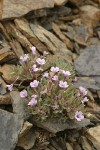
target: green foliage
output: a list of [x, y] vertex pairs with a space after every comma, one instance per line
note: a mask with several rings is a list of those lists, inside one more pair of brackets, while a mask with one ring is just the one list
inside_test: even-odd
[[[36, 71], [32, 71], [32, 67], [35, 63], [38, 69], [39, 68], [44, 68], [46, 67], [42, 66], [36, 62], [38, 55], [32, 56], [34, 55], [30, 54], [29, 59], [25, 62], [21, 62], [21, 65], [16, 66], [12, 71], [12, 75], [14, 76], [18, 75], [18, 78], [19, 82], [17, 87], [20, 89], [26, 89], [28, 94], [27, 96], [28, 102], [27, 110], [38, 120], [41, 121], [52, 118], [56, 118], [58, 121], [65, 122], [68, 118], [73, 119], [75, 118], [75, 113], [78, 111], [84, 111], [84, 104], [82, 103], [82, 99], [83, 99], [85, 95], [81, 95], [77, 96], [80, 92], [79, 89], [76, 89], [73, 84], [73, 81], [75, 77], [75, 72], [71, 64], [66, 63], [65, 61], [55, 60], [54, 68], [55, 66], [59, 67], [59, 71], [55, 72], [49, 69], [47, 72], [48, 73], [48, 77], [43, 76], [45, 71], [46, 70], [41, 71], [41, 70]], [[36, 87], [32, 88], [30, 85], [31, 82], [35, 80], [37, 80], [39, 81], [39, 85]], [[32, 103], [30, 105], [30, 102], [32, 102], [32, 97], [33, 95], [37, 95], [38, 96], [34, 99], [38, 100], [36, 104]], [[60, 87], [60, 81], [63, 81], [63, 84], [68, 85], [68, 87]], [[62, 74], [62, 70], [66, 72], [67, 70], [69, 74], [70, 75], [65, 76], [63, 72]], [[57, 76], [58, 78], [58, 80], [54, 80], [53, 77], [54, 77]], [[41, 59], [43, 59], [46, 57], [42, 56], [41, 55]]]

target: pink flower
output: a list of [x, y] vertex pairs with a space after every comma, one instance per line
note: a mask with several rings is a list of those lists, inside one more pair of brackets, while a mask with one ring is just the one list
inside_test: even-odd
[[39, 65], [44, 65], [46, 63], [45, 59], [37, 58], [36, 61]]
[[82, 95], [78, 92], [76, 96], [79, 97]]
[[52, 79], [52, 80], [57, 81], [58, 81], [58, 76], [56, 75], [54, 75]]
[[44, 50], [43, 55], [48, 55], [49, 54], [46, 50], [45, 52]]
[[13, 90], [13, 82], [11, 85], [7, 85], [8, 90], [11, 91]]
[[20, 97], [23, 98], [27, 97], [27, 95], [28, 95], [26, 90], [24, 90], [20, 92]]
[[83, 87], [79, 87], [80, 92], [82, 96], [85, 96], [87, 94], [87, 90]]
[[59, 87], [63, 88], [67, 88], [69, 86], [65, 80], [65, 82], [61, 81], [59, 81]]
[[70, 71], [61, 70], [61, 73], [66, 77], [71, 75]]
[[36, 99], [37, 97], [37, 95], [32, 95], [31, 97]]
[[43, 71], [43, 70], [40, 66], [39, 69], [38, 67], [39, 71]]
[[24, 55], [20, 57], [20, 59], [22, 62], [26, 62], [29, 57], [29, 54], [24, 54]]
[[50, 70], [55, 73], [59, 72], [59, 67], [51, 67], [51, 69]]
[[36, 47], [32, 46], [31, 48], [33, 56], [34, 55], [36, 54]]
[[32, 67], [32, 72], [37, 72], [39, 70], [36, 66], [36, 65], [35, 63]]
[[28, 106], [35, 106], [37, 104], [37, 100], [33, 97], [29, 103], [28, 102]]
[[82, 103], [83, 104], [89, 100], [87, 97], [83, 97], [85, 98], [81, 101]]
[[43, 76], [43, 77], [48, 78], [49, 78], [49, 73], [45, 72]]
[[35, 80], [34, 81], [30, 83], [30, 85], [33, 89], [34, 88], [38, 87], [39, 81]]
[[75, 114], [75, 119], [78, 121], [80, 121], [84, 119], [84, 116], [82, 112], [81, 111], [77, 111]]
[[73, 80], [73, 82], [77, 82], [77, 78], [76, 76]]

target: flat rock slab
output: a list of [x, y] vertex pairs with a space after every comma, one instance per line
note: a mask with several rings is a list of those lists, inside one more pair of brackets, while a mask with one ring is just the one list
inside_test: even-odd
[[19, 146], [23, 148], [25, 149], [23, 150], [30, 150], [34, 145], [36, 140], [36, 136], [33, 130], [31, 129], [30, 129], [27, 134], [20, 138], [19, 139], [17, 146]]
[[100, 90], [100, 76], [99, 78], [95, 77], [77, 77], [78, 81], [74, 83], [75, 87], [80, 88], [78, 87], [82, 86], [88, 89]]
[[54, 0], [55, 4], [55, 5], [60, 6], [65, 4], [65, 2], [66, 4], [68, 0]]
[[50, 132], [55, 134], [55, 133], [66, 130], [67, 129], [72, 129], [81, 128], [86, 126], [90, 124], [90, 120], [89, 119], [85, 119], [79, 122], [75, 120], [69, 120], [65, 123], [59, 123], [54, 120], [48, 120], [44, 122], [39, 122], [34, 119], [34, 118], [30, 121], [32, 122], [37, 125], [37, 126], [42, 128]]
[[100, 150], [100, 125], [98, 126], [97, 126], [93, 128], [88, 129], [87, 132], [87, 138], [93, 143], [94, 147], [98, 150]]
[[90, 5], [84, 5], [80, 7], [80, 11], [81, 9], [80, 14], [80, 15], [82, 19], [82, 22], [85, 24], [95, 26], [97, 25], [100, 19], [100, 9], [94, 6]]
[[27, 100], [26, 99], [22, 99], [20, 96], [19, 92], [17, 91], [14, 91], [10, 92], [12, 104], [13, 110], [13, 112], [23, 119], [24, 120], [26, 120], [29, 116], [30, 118], [30, 115], [27, 110]]
[[23, 124], [23, 120], [18, 117], [18, 116], [3, 110], [0, 110], [0, 149], [3, 150], [14, 150], [15, 147], [18, 141], [18, 135], [21, 129]]
[[100, 46], [90, 46], [88, 47], [82, 51], [82, 52], [78, 58], [75, 62], [75, 64], [74, 62], [75, 68], [79, 75], [86, 76], [100, 76]]
[[9, 93], [7, 93], [3, 95], [0, 94], [0, 105], [3, 105], [1, 104], [6, 105], [11, 104], [11, 99]]
[[30, 11], [37, 10], [45, 8], [51, 8], [55, 6], [53, 5], [59, 6], [63, 5], [69, 1], [67, 0], [25, 0], [27, 1], [21, 0], [1, 0], [0, 3], [0, 19], [12, 19], [17, 17], [17, 18], [22, 16], [30, 12]]
[[34, 24], [33, 22], [30, 22], [30, 27], [33, 33], [34, 33], [37, 38], [38, 36], [38, 39], [46, 45], [49, 50], [50, 51], [55, 54], [65, 55], [66, 57], [70, 52], [70, 55], [72, 55], [71, 51], [67, 49], [66, 45], [53, 34], [38, 24]]
[[1, 10], [0, 11], [0, 19], [10, 19], [8, 18], [12, 19], [10, 18], [20, 17], [24, 15], [33, 10], [35, 10], [45, 8], [49, 8], [54, 7], [54, 0], [25, 0], [27, 1], [23, 0], [17, 0], [19, 1], [15, 0], [4, 0], [1, 2], [0, 0], [0, 6]]

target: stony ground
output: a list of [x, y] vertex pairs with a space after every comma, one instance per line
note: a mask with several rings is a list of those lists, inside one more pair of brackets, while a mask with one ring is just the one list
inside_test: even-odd
[[[9, 0], [4, 0], [4, 4], [0, 4], [0, 8], [3, 7], [3, 12], [0, 11], [0, 16], [1, 20], [0, 25], [0, 89], [0, 150], [68, 150], [100, 150], [100, 0], [59, 0], [59, 2], [55, 0], [50, 1], [48, 0], [43, 0], [33, 1], [25, 2], [23, 7], [23, 1], [19, 4], [13, 1], [11, 4]], [[44, 50], [50, 53], [47, 58], [48, 61], [47, 68], [54, 64], [58, 61], [61, 63], [71, 63], [75, 67], [76, 73], [78, 80], [75, 84], [76, 87], [83, 86], [88, 89], [88, 96], [90, 100], [87, 104], [87, 108], [88, 112], [85, 121], [78, 124], [69, 122], [65, 125], [60, 124], [56, 124], [49, 122], [45, 124], [40, 124], [33, 121], [25, 111], [25, 107], [22, 101], [19, 96], [17, 89], [10, 93], [7, 90], [6, 85], [11, 83], [15, 80], [9, 76], [12, 66], [17, 64], [20, 56], [27, 52], [30, 52], [30, 48], [33, 44], [36, 47], [39, 54], [42, 55]], [[88, 120], [90, 118], [90, 123]]]

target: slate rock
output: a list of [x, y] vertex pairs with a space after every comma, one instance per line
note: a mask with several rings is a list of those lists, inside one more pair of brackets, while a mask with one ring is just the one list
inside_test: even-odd
[[81, 128], [86, 126], [90, 124], [90, 123], [89, 119], [85, 119], [79, 122], [75, 120], [67, 120], [67, 122], [65, 123], [59, 123], [54, 119], [50, 120], [52, 119], [49, 120], [49, 118], [47, 121], [43, 122], [38, 121], [34, 118], [32, 118], [31, 121], [33, 123], [37, 125], [37, 126], [42, 128], [50, 132], [55, 134], [56, 133], [62, 131], [64, 131], [66, 129], [72, 129]]
[[21, 0], [15, 1], [17, 0], [3, 0], [3, 3], [1, 0], [0, 4], [0, 8], [2, 8], [0, 11], [0, 19], [10, 19], [8, 18], [12, 19], [10, 18], [20, 17], [30, 12], [30, 11], [39, 9], [46, 8], [54, 7], [54, 1], [52, 0], [26, 0], [28, 1]]
[[10, 95], [11, 94], [7, 93], [3, 95], [0, 94], [0, 106], [1, 104], [6, 105], [11, 104], [11, 100]]
[[67, 150], [73, 150], [73, 148], [71, 144], [67, 142], [66, 145]]
[[33, 130], [31, 129], [30, 129], [27, 134], [26, 134], [23, 136], [19, 138], [17, 146], [19, 146], [25, 149], [25, 150], [29, 150], [34, 146], [36, 138], [36, 136]]
[[33, 124], [29, 123], [31, 122], [25, 121], [23, 125], [23, 127], [19, 135], [19, 137], [23, 137], [26, 133], [27, 134], [28, 131], [32, 128]]
[[90, 145], [86, 137], [82, 136], [81, 137], [81, 144], [83, 148], [83, 150], [92, 150], [92, 146]]
[[9, 84], [10, 84], [15, 81], [15, 79], [18, 77], [16, 76], [17, 77], [11, 76], [12, 71], [13, 73], [13, 67], [14, 69], [15, 65], [9, 64], [5, 64], [2, 66], [0, 66], [0, 73], [2, 74], [2, 78]]
[[13, 108], [13, 112], [19, 116], [23, 119], [25, 120], [29, 118], [30, 116], [30, 115], [27, 110], [27, 100], [26, 99], [22, 99], [20, 96], [19, 92], [17, 91], [14, 91], [10, 92], [12, 103]]
[[50, 52], [54, 53], [52, 54], [56, 54], [65, 55], [67, 58], [68, 54], [69, 53], [72, 55], [71, 51], [68, 49], [67, 49], [66, 45], [53, 34], [38, 24], [37, 25], [32, 22], [30, 22], [30, 27], [32, 31], [35, 35], [37, 38], [38, 36], [38, 39], [46, 45]]
[[79, 57], [76, 59], [74, 65], [76, 70], [79, 75], [86, 76], [100, 76], [100, 46], [95, 46], [91, 45], [93, 46], [89, 46], [83, 50]]
[[77, 87], [77, 88], [81, 86], [82, 86], [88, 89], [99, 90], [100, 90], [100, 76], [98, 79], [95, 77], [77, 77], [78, 81], [77, 79], [77, 82], [74, 83], [75, 87]]
[[66, 4], [68, 0], [54, 0], [55, 4], [55, 5], [60, 6], [65, 4], [65, 2]]
[[2, 95], [6, 94], [6, 90], [0, 82], [0, 94]]
[[80, 14], [82, 22], [83, 23], [89, 26], [95, 26], [99, 23], [100, 17], [100, 9], [94, 6], [90, 5], [84, 5], [79, 8], [80, 10]]
[[92, 128], [90, 128], [87, 130], [87, 134], [86, 134], [88, 139], [93, 143], [94, 147], [98, 150], [100, 150], [100, 125]]
[[18, 135], [21, 129], [23, 124], [23, 120], [19, 117], [16, 115], [3, 110], [0, 110], [0, 150], [14, 150], [15, 147], [18, 141]]
[[0, 94], [3, 95], [7, 93], [6, 88], [7, 87], [6, 84], [2, 78], [1, 76], [0, 79]]

